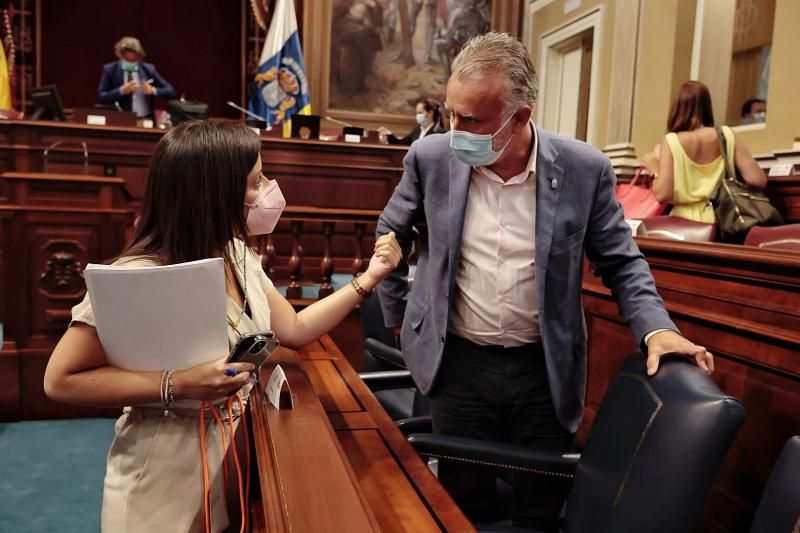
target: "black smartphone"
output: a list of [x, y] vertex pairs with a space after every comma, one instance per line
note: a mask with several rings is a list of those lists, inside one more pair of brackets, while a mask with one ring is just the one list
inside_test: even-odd
[[253, 364], [258, 368], [264, 363], [280, 344], [271, 330], [265, 332], [245, 335], [239, 339], [232, 351], [227, 362], [248, 362]]

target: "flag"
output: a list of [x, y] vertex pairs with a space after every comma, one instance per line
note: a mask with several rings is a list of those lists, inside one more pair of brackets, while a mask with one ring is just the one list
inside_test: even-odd
[[5, 50], [2, 43], [0, 43], [0, 109], [12, 109], [12, 100], [9, 69], [6, 58]]
[[288, 137], [291, 130], [290, 117], [295, 114], [311, 114], [310, 95], [304, 65], [302, 50], [297, 28], [294, 0], [277, 0], [271, 23], [264, 45], [259, 63], [259, 68], [251, 87], [247, 110], [266, 119], [269, 124], [283, 123], [283, 136]]

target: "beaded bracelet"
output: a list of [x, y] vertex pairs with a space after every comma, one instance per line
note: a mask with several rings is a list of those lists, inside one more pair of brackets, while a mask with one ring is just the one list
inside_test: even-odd
[[174, 385], [172, 379], [174, 371], [173, 369], [168, 369], [161, 372], [160, 389], [160, 398], [165, 407], [168, 407], [175, 402], [174, 393]]
[[353, 277], [350, 282], [351, 285], [359, 296], [363, 298], [369, 297], [372, 293], [372, 290], [368, 291], [363, 288], [358, 281], [357, 277]]
[[170, 369], [167, 373], [167, 392], [166, 397], [167, 401], [165, 405], [168, 406], [175, 403], [174, 391], [173, 376], [174, 370]]

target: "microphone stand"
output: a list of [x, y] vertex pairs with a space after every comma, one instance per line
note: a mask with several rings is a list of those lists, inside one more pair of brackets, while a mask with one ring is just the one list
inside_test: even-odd
[[227, 105], [228, 105], [246, 114], [252, 118], [265, 122], [266, 126], [265, 131], [272, 131], [272, 126], [269, 121], [266, 117], [262, 117], [236, 104], [231, 101], [227, 101]]
[[[48, 157], [49, 151], [64, 143], [66, 141], [60, 140], [53, 143], [44, 149], [43, 154], [43, 167], [44, 173], [48, 173]], [[80, 144], [82, 145], [84, 158], [84, 171], [85, 175], [89, 175], [88, 149], [86, 142], [81, 141]]]

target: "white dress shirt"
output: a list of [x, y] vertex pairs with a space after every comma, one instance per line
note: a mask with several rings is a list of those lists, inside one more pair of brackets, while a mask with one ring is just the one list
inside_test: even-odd
[[535, 249], [536, 165], [539, 139], [531, 122], [534, 143], [527, 167], [523, 172], [505, 181], [486, 167], [474, 167], [471, 174], [462, 238], [461, 257], [456, 276], [456, 291], [447, 331], [481, 345], [518, 346], [538, 341], [540, 333], [534, 263]]
[[[141, 74], [141, 70], [131, 72], [129, 71], [127, 81], [134, 80], [137, 85], [135, 90], [132, 94], [132, 111], [136, 113], [138, 117], [146, 117], [150, 115], [151, 111], [149, 102], [147, 96], [144, 92], [143, 87], [143, 81]], [[157, 92], [153, 94], [155, 96]]]
[[432, 130], [434, 123], [432, 122], [427, 126], [421, 126], [420, 133], [420, 134], [418, 138], [419, 139], [423, 138], [428, 132]]

